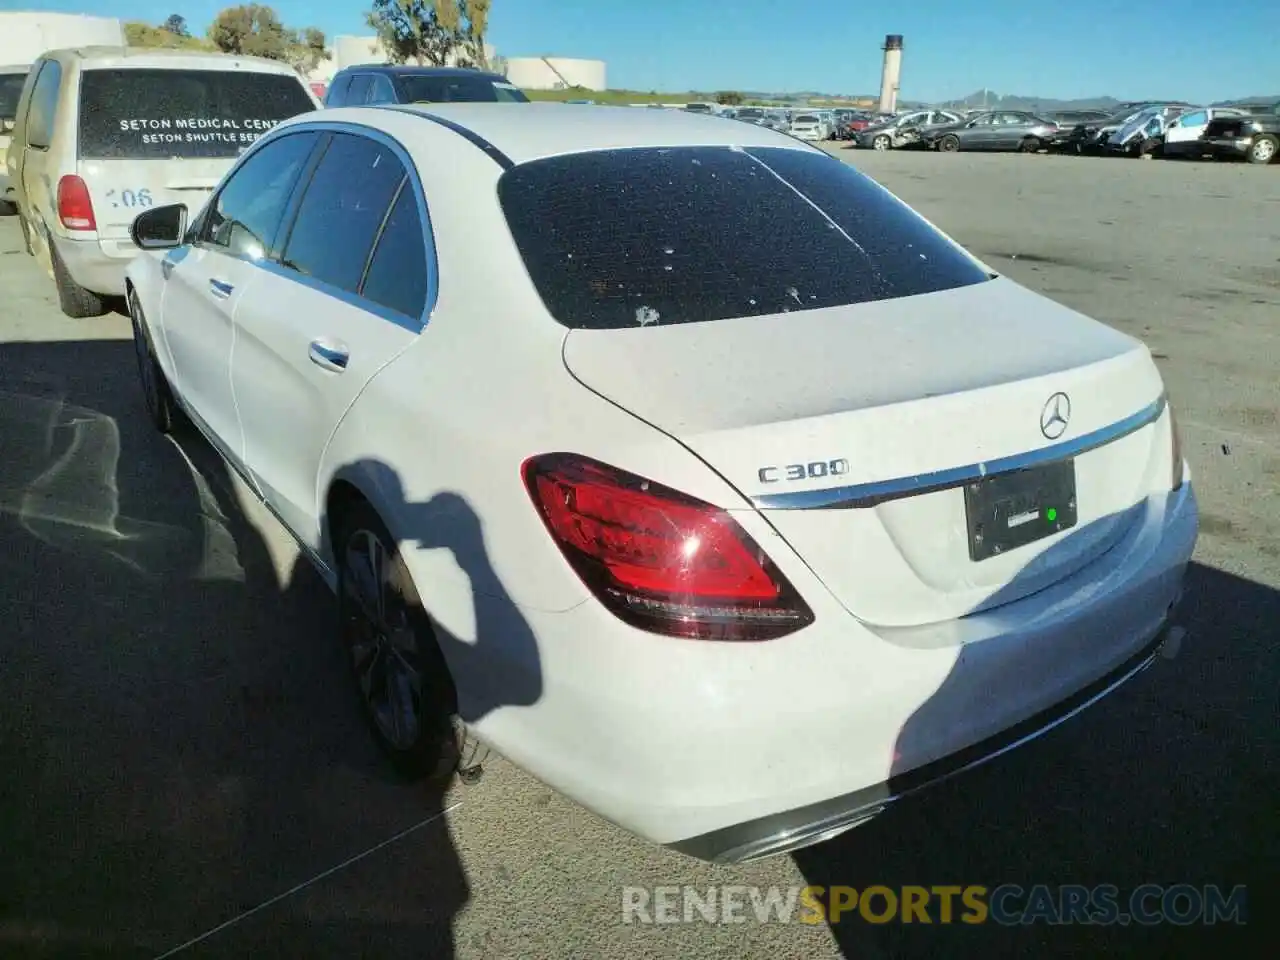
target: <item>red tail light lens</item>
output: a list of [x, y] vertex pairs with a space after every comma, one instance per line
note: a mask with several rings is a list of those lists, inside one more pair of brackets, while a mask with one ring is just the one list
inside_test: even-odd
[[623, 620], [647, 631], [673, 636], [723, 640], [763, 640], [790, 633], [814, 621], [812, 612], [764, 553], [728, 513], [702, 501], [593, 460], [565, 453], [532, 458], [523, 465], [525, 484], [548, 529], [573, 568], [602, 603]]
[[57, 208], [60, 221], [67, 230], [96, 231], [96, 221], [89, 191], [83, 179], [73, 174], [60, 178], [57, 190]]

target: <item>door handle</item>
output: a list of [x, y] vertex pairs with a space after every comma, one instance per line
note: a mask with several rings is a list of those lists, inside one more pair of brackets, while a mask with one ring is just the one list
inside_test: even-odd
[[326, 370], [339, 373], [346, 369], [349, 359], [349, 353], [347, 348], [316, 339], [309, 344], [309, 357], [312, 362]]
[[228, 298], [234, 290], [234, 285], [215, 279], [210, 279], [209, 284], [211, 293], [215, 298], [222, 299]]

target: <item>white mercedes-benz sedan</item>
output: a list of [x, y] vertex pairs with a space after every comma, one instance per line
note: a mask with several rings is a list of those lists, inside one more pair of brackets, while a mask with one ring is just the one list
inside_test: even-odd
[[643, 837], [710, 861], [742, 862], [816, 843], [869, 818], [903, 795], [1027, 741], [1092, 703], [1181, 642], [1175, 611], [1197, 532], [1197, 508], [1162, 379], [1145, 345], [1001, 277], [852, 166], [780, 132], [681, 112], [555, 105], [452, 104], [334, 109], [282, 122], [245, 152], [202, 209], [153, 208], [136, 219], [128, 291], [146, 407], [161, 430], [182, 410], [282, 522], [337, 593], [336, 620], [375, 734], [399, 768], [419, 776], [476, 768], [475, 748], [493, 748], [567, 795]]

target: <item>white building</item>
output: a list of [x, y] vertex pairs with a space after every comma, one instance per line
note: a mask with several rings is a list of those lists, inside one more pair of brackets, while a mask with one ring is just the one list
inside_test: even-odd
[[13, 12], [0, 12], [0, 65], [29, 65], [47, 50], [93, 45], [123, 46], [125, 42], [122, 22], [118, 19], [63, 13], [17, 11]]
[[607, 89], [605, 61], [597, 60], [551, 57], [520, 57], [507, 59], [506, 68], [507, 79], [513, 84], [521, 88], [539, 90], [557, 90], [578, 87], [595, 91]]

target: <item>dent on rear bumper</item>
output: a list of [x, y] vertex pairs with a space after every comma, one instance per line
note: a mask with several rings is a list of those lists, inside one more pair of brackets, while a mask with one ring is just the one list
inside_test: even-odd
[[[1084, 571], [1039, 594], [932, 628], [933, 636], [883, 636], [866, 628], [829, 598], [810, 592], [818, 622], [793, 636], [760, 644], [731, 645], [664, 639], [627, 628], [592, 601], [564, 613], [523, 612], [535, 634], [544, 684], [541, 698], [531, 706], [491, 711], [475, 731], [511, 760], [578, 802], [638, 835], [706, 859], [742, 859], [774, 833], [781, 814], [792, 831], [820, 819], [883, 803], [906, 778], [936, 779], [939, 763], [971, 764], [968, 753], [1057, 711], [1139, 659], [1163, 626], [1178, 595], [1196, 535], [1196, 500], [1188, 482], [1180, 492], [1150, 502], [1148, 523]], [[484, 698], [501, 704], [501, 690], [492, 690]]]

